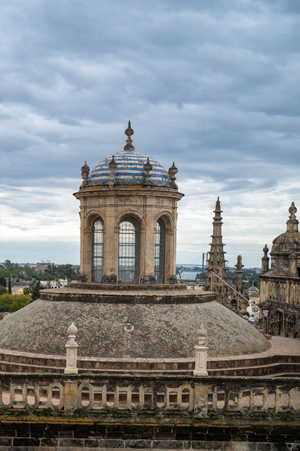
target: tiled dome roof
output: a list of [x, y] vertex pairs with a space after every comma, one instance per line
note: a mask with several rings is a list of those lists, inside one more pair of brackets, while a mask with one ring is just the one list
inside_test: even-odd
[[[143, 183], [145, 178], [145, 173], [144, 166], [147, 162], [148, 157], [152, 166], [151, 175], [151, 181], [156, 184], [170, 185], [170, 179], [167, 171], [154, 159], [138, 152], [134, 150], [125, 150], [114, 155], [114, 159], [117, 165], [116, 172], [116, 182], [122, 182]], [[108, 182], [110, 173], [109, 164], [113, 157], [112, 155], [101, 160], [89, 174], [88, 184]]]

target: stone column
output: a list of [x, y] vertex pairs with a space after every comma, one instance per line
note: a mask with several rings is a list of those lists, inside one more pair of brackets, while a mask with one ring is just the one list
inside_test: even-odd
[[78, 373], [77, 362], [77, 351], [78, 345], [75, 340], [75, 339], [77, 332], [77, 328], [74, 324], [72, 321], [72, 323], [68, 329], [68, 333], [69, 335], [67, 343], [65, 346], [67, 350], [66, 357], [66, 366], [64, 372], [64, 373], [69, 374], [76, 374]]
[[208, 375], [207, 368], [207, 352], [208, 348], [205, 344], [205, 337], [207, 334], [206, 328], [205, 330], [202, 324], [200, 329], [197, 331], [198, 337], [198, 343], [195, 347], [195, 369], [193, 373], [196, 376], [206, 376]]

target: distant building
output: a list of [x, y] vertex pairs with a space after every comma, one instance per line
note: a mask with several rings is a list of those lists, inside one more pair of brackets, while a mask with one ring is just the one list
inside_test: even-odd
[[289, 209], [290, 216], [287, 222], [287, 231], [274, 239], [271, 254], [271, 269], [269, 266], [268, 248], [265, 244], [262, 260], [262, 271], [260, 275], [260, 289], [261, 309], [267, 311], [268, 316], [265, 321], [266, 332], [275, 335], [281, 335], [295, 337], [299, 337], [300, 321], [300, 234], [298, 230], [298, 221], [295, 216], [297, 209], [293, 202]]
[[36, 264], [36, 272], [39, 274], [45, 271], [48, 267], [48, 265], [51, 265], [51, 262], [50, 261], [44, 262], [42, 259], [42, 262]]

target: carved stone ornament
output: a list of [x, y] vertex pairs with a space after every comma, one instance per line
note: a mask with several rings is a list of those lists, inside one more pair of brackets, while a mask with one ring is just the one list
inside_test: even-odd
[[152, 184], [151, 180], [151, 176], [150, 172], [152, 169], [153, 168], [148, 157], [146, 164], [144, 166], [145, 176], [144, 185], [147, 186]]
[[168, 280], [169, 284], [177, 284], [178, 282], [176, 275], [172, 275], [170, 276], [169, 276]]
[[81, 170], [81, 174], [83, 181], [81, 187], [83, 187], [87, 186], [88, 182], [89, 173], [90, 169], [85, 160], [85, 164], [82, 166]]
[[290, 207], [289, 206], [290, 219], [295, 219], [295, 215], [297, 211], [297, 207], [296, 209], [295, 205], [293, 201]]
[[154, 275], [145, 275], [141, 277], [141, 281], [139, 281], [143, 284], [156, 284], [156, 280]]
[[114, 159], [114, 156], [113, 156], [111, 161], [110, 162], [108, 166], [109, 166], [110, 172], [110, 178], [108, 184], [109, 187], [113, 187], [115, 183], [116, 172], [117, 164]]
[[109, 275], [105, 274], [104, 274], [102, 278], [102, 279], [101, 283], [108, 284], [117, 284], [117, 276], [114, 274]]
[[79, 274], [78, 279], [78, 281], [82, 283], [86, 283], [87, 281], [87, 275], [83, 273], [84, 274]]
[[134, 146], [132, 145], [132, 141], [131, 137], [134, 133], [134, 131], [131, 127], [131, 124], [129, 120], [128, 123], [128, 127], [125, 131], [125, 133], [128, 137], [126, 141], [127, 143], [124, 148], [125, 151], [134, 151]]
[[176, 179], [175, 174], [179, 173], [178, 172], [178, 169], [176, 167], [174, 161], [173, 164], [169, 169], [168, 172], [171, 182], [171, 187], [175, 189], [178, 189], [178, 187], [176, 183], [175, 182]]

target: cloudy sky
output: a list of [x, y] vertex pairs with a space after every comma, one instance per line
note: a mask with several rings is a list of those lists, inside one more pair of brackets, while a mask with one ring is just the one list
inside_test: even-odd
[[151, 155], [168, 169], [174, 160], [179, 170], [177, 177], [179, 188], [185, 195], [179, 204], [178, 245], [177, 262], [198, 264], [209, 247], [215, 201], [220, 196], [224, 220], [223, 233], [229, 264], [234, 266], [237, 254], [242, 254], [244, 266], [259, 266], [263, 246], [285, 230], [289, 204], [294, 201], [300, 212], [300, 90], [300, 0], [167, 0], [144, 2], [137, 0], [107, 2], [96, 0], [11, 0], [2, 4], [0, 20], [0, 175], [0, 261], [33, 262], [48, 259], [57, 263], [79, 263], [79, 204], [72, 195], [81, 183], [80, 168], [86, 159], [91, 168], [105, 156], [122, 150], [125, 143], [124, 131], [130, 118], [135, 132], [133, 139], [136, 150]]

